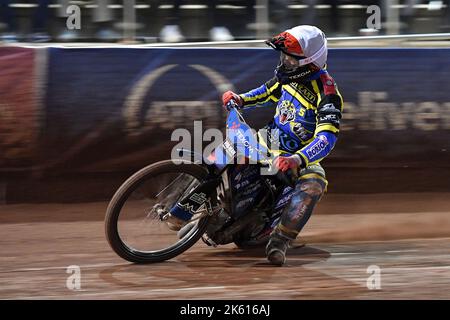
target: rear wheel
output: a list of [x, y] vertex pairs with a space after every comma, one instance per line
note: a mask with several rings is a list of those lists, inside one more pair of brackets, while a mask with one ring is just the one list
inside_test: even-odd
[[[170, 160], [156, 163], [146, 167], [137, 172], [124, 182], [114, 195], [108, 206], [105, 219], [105, 228], [107, 240], [112, 248], [120, 257], [131, 262], [140, 263], [158, 262], [170, 259], [180, 254], [195, 244], [205, 231], [210, 217], [206, 214], [198, 214], [193, 217], [187, 232], [179, 233], [169, 229], [166, 223], [159, 218], [166, 213], [183, 197], [188, 194], [205, 179], [207, 172], [203, 167], [190, 163], [175, 164]], [[210, 199], [215, 199], [215, 192], [211, 192]]]

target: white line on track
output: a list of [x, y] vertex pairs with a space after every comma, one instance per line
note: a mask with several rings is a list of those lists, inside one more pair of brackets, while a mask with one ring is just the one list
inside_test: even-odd
[[[87, 297], [105, 296], [106, 295], [115, 297], [119, 295], [142, 294], [144, 293], [144, 295], [155, 293], [170, 293], [184, 291], [209, 290], [227, 289], [225, 286], [213, 286], [211, 287], [202, 287], [182, 288], [160, 289], [152, 289], [148, 290], [144, 288], [141, 290], [128, 290], [105, 292], [101, 292], [83, 293], [83, 290], [77, 291], [71, 291], [74, 293], [78, 293], [77, 295], [69, 296], [72, 298], [80, 299]], [[57, 299], [61, 299], [61, 295], [44, 296], [36, 295], [37, 296], [19, 297], [21, 296], [9, 298], [7, 299], [26, 299], [24, 300], [33, 299], [50, 299], [54, 298]]]
[[347, 255], [355, 255], [366, 254], [366, 252], [339, 252], [337, 253], [331, 253], [332, 256]]
[[405, 250], [394, 250], [386, 251], [386, 253], [397, 253], [412, 252], [419, 252], [419, 250], [411, 249], [407, 249]]
[[313, 247], [314, 245], [327, 247], [328, 246], [341, 246], [339, 245], [349, 246], [355, 244], [372, 244], [395, 243], [405, 243], [418, 242], [422, 243], [439, 241], [440, 242], [450, 240], [450, 237], [446, 236], [445, 237], [429, 238], [423, 237], [405, 238], [399, 239], [379, 240], [381, 239], [375, 240], [355, 240], [347, 241], [323, 242], [317, 241], [319, 242], [312, 242], [308, 244]]
[[382, 273], [384, 269], [384, 271], [407, 271], [426, 270], [442, 270], [440, 269], [446, 270], [450, 270], [450, 266], [431, 266], [429, 267], [419, 266], [417, 267], [393, 267], [395, 268], [389, 267], [385, 267], [381, 268]]
[[[9, 270], [0, 270], [0, 273], [17, 272], [41, 271], [54, 270], [65, 270], [70, 266], [68, 265], [66, 266], [51, 267], [29, 268], [24, 268]], [[100, 263], [98, 264], [79, 265], [80, 269], [92, 268], [111, 267], [129, 266], [133, 266], [133, 264], [129, 263], [113, 264], [115, 263]]]
[[[369, 254], [366, 252], [335, 252], [337, 253], [332, 253], [331, 252], [332, 256], [346, 255], [354, 255]], [[404, 250], [395, 250], [385, 251], [385, 253], [402, 253], [415, 252], [419, 252], [419, 250], [413, 249], [406, 249]]]

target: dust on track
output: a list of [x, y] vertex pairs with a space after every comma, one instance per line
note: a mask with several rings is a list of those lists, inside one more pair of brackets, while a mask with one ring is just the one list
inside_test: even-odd
[[[0, 299], [428, 299], [450, 299], [450, 199], [447, 194], [436, 194], [433, 206], [422, 207], [413, 201], [418, 197], [403, 195], [393, 198], [389, 195], [359, 196], [352, 195], [329, 197], [311, 219], [298, 242], [307, 242], [305, 247], [289, 249], [287, 264], [281, 268], [271, 266], [266, 262], [263, 249], [242, 250], [230, 245], [212, 248], [200, 242], [183, 254], [169, 261], [148, 265], [135, 265], [122, 260], [112, 252], [104, 236], [103, 217], [107, 203], [19, 205], [0, 205], [1, 260], [0, 265]], [[73, 265], [81, 266], [81, 290], [73, 291], [66, 288], [67, 267]], [[381, 290], [368, 290], [367, 283], [369, 266], [379, 266], [381, 271]], [[389, 202], [393, 204], [386, 209], [382, 207]]]

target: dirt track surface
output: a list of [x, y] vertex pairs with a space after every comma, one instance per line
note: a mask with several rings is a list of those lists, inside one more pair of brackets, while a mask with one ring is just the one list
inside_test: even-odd
[[[108, 203], [20, 205], [0, 206], [1, 257], [0, 262], [0, 299], [431, 299], [450, 299], [450, 194], [403, 194], [399, 195], [330, 196], [323, 200], [304, 231], [299, 242], [306, 241], [306, 247], [288, 249], [288, 263], [282, 268], [268, 266], [262, 249], [241, 250], [232, 245], [212, 248], [200, 242], [179, 257], [166, 262], [149, 265], [135, 265], [122, 260], [113, 253], [105, 239], [102, 219]], [[81, 290], [67, 289], [67, 268], [74, 264], [81, 268]], [[381, 269], [381, 289], [369, 290], [367, 286], [368, 267], [376, 265]]]

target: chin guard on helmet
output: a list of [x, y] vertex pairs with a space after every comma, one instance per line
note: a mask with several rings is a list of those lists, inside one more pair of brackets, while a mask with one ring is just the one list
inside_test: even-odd
[[282, 84], [287, 84], [293, 82], [300, 82], [304, 80], [321, 69], [312, 64], [302, 65], [298, 62], [302, 60], [300, 59], [305, 59], [305, 57], [298, 57], [285, 54], [283, 51], [280, 56], [280, 60], [274, 72], [278, 80]]
[[304, 80], [319, 70], [313, 70], [312, 66], [307, 65], [299, 67], [294, 70], [290, 70], [292, 71], [286, 69], [283, 64], [279, 64], [276, 68], [274, 72], [278, 80], [281, 84], [287, 84], [293, 82], [300, 82]]

